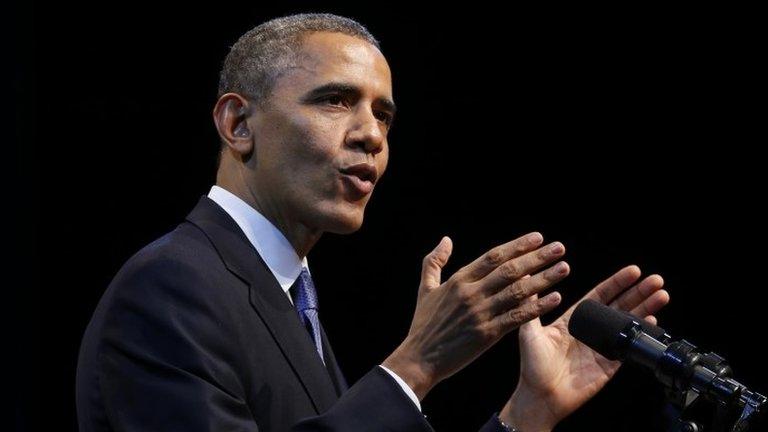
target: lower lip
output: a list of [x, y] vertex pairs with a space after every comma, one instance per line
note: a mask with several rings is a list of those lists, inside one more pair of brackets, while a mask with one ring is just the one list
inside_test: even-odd
[[358, 194], [366, 195], [372, 192], [373, 188], [373, 183], [367, 180], [363, 180], [356, 176], [347, 174], [342, 174], [342, 178], [346, 179], [346, 183], [350, 185]]

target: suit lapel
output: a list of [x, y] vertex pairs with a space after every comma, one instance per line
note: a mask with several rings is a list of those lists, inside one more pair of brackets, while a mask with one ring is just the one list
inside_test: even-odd
[[338, 397], [339, 396], [348, 390], [348, 384], [337, 362], [336, 358], [322, 324], [321, 325], [321, 330], [323, 349], [326, 366], [337, 392]]
[[249, 299], [251, 306], [263, 321], [294, 372], [302, 383], [318, 413], [326, 411], [337, 399], [336, 388], [328, 371], [320, 360], [317, 352], [298, 316], [293, 306], [263, 260], [231, 217], [213, 201], [203, 196], [193, 211], [188, 215], [187, 220], [200, 228], [212, 242], [229, 270], [249, 285], [250, 292]]

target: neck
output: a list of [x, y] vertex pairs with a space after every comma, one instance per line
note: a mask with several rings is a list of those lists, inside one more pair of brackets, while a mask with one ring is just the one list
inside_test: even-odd
[[216, 185], [225, 189], [244, 201], [271, 222], [286, 238], [293, 247], [299, 258], [303, 259], [322, 236], [322, 232], [312, 228], [290, 217], [280, 206], [259, 194], [245, 183], [240, 181], [236, 181], [219, 169], [217, 176]]

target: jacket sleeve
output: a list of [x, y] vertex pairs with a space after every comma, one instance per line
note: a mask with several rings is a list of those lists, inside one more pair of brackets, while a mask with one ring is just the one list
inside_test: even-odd
[[391, 376], [380, 367], [376, 367], [358, 381], [326, 412], [319, 416], [306, 419], [298, 423], [292, 430], [296, 432], [325, 431], [351, 432], [356, 431], [429, 431], [433, 430], [422, 414], [403, 390]]

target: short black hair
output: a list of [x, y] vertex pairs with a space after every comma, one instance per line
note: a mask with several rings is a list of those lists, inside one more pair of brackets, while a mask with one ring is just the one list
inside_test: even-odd
[[316, 32], [327, 32], [340, 33], [359, 38], [368, 42], [380, 49], [379, 43], [365, 27], [352, 19], [331, 14], [299, 14], [273, 19], [257, 26], [240, 37], [230, 50], [224, 61], [219, 80], [218, 97], [230, 92], [236, 93], [260, 103], [269, 95], [276, 80], [286, 67], [290, 66], [300, 49], [303, 38], [308, 34]]

